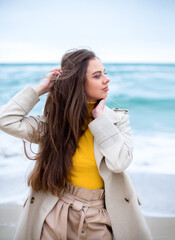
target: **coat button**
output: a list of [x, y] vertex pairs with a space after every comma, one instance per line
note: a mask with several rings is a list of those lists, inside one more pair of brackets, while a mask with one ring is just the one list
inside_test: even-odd
[[141, 203], [138, 197], [137, 198], [138, 204], [141, 205]]
[[30, 201], [31, 204], [33, 204], [35, 199], [35, 197], [32, 197]]
[[129, 202], [129, 199], [128, 198], [124, 198], [126, 202], [130, 203]]

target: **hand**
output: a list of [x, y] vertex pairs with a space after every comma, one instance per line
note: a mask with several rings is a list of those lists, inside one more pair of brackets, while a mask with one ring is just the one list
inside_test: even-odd
[[49, 72], [42, 82], [38, 85], [34, 87], [35, 90], [39, 96], [43, 95], [43, 94], [48, 92], [50, 88], [54, 85], [57, 79], [57, 77], [62, 75], [62, 70], [59, 68], [54, 68], [53, 70]]
[[105, 99], [102, 99], [98, 104], [92, 111], [92, 116], [95, 118], [99, 117], [103, 115], [103, 111], [105, 106]]

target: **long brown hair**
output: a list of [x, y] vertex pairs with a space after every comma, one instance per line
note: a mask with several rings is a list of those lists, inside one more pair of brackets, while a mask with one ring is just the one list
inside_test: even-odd
[[[52, 194], [59, 195], [64, 187], [65, 182], [68, 181], [69, 170], [72, 166], [72, 157], [77, 148], [79, 139], [83, 133], [88, 119], [88, 113], [87, 98], [85, 92], [85, 85], [86, 73], [89, 60], [96, 57], [94, 53], [86, 49], [81, 49], [79, 50], [72, 50], [68, 52], [62, 57], [61, 66], [63, 73], [56, 83], [51, 88], [47, 98], [44, 110], [45, 120], [42, 127], [43, 131], [42, 136], [40, 136], [40, 147], [38, 152], [35, 157], [36, 162], [33, 170], [29, 176], [28, 183], [36, 191], [42, 190], [45, 191], [50, 191]], [[40, 131], [40, 126], [37, 131]]]

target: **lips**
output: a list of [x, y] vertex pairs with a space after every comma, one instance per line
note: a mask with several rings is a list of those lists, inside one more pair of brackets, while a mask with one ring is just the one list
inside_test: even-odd
[[101, 90], [108, 91], [109, 90], [108, 86], [104, 88]]

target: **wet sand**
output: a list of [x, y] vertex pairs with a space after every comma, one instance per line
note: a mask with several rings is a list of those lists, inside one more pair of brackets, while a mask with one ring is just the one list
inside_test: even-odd
[[1, 205], [0, 206], [0, 240], [12, 240], [14, 236], [17, 224], [18, 219], [20, 215], [21, 208], [22, 207], [16, 204], [3, 204]]
[[146, 220], [150, 229], [154, 240], [175, 240], [175, 217], [169, 218], [171, 217], [146, 217]]

